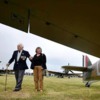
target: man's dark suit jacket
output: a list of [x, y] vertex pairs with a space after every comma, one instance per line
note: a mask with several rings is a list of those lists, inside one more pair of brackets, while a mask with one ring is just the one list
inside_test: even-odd
[[[14, 52], [11, 59], [10, 59], [8, 63], [10, 64], [14, 61], [15, 61], [13, 70], [23, 70], [28, 69], [28, 67], [26, 63], [26, 59], [30, 57], [30, 55], [28, 51], [23, 50], [20, 57], [18, 61], [17, 60], [18, 51], [19, 50], [15, 51]], [[21, 57], [23, 57], [24, 55], [25, 59], [24, 61]]]

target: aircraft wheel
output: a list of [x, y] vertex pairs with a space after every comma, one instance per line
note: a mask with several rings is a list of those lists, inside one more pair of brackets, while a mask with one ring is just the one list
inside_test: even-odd
[[85, 87], [90, 87], [90, 85], [88, 81], [85, 85]]

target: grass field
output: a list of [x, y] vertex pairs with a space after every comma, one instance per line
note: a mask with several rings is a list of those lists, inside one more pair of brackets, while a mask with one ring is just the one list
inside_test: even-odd
[[23, 82], [23, 88], [22, 90], [18, 92], [14, 92], [12, 91], [15, 85], [15, 80], [13, 75], [9, 75], [8, 78], [8, 80], [7, 91], [4, 91], [4, 88], [5, 76], [0, 76], [0, 100], [100, 100], [100, 82], [94, 84], [89, 88], [84, 87], [84, 83], [83, 85], [82, 80], [81, 78], [73, 78], [67, 79], [69, 78], [64, 78], [48, 77], [50, 78], [45, 77], [44, 80], [44, 92], [42, 93], [39, 92], [37, 93], [34, 92], [34, 88], [33, 77], [31, 76], [25, 76]]

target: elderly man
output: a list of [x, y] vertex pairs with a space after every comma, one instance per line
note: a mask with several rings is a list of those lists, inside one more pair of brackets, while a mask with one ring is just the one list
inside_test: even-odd
[[17, 47], [18, 50], [14, 51], [13, 55], [12, 56], [12, 57], [7, 64], [7, 68], [13, 61], [15, 61], [13, 71], [14, 69], [15, 74], [16, 84], [14, 91], [19, 91], [23, 88], [21, 86], [22, 84], [23, 78], [25, 70], [26, 69], [28, 69], [28, 67], [26, 63], [26, 59], [28, 58], [31, 59], [31, 57], [28, 51], [23, 50], [23, 45], [22, 44], [18, 44]]

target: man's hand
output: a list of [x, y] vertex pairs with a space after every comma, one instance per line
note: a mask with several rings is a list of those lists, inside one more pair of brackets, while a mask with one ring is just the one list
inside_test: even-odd
[[6, 65], [8, 68], [10, 64], [8, 63]]
[[31, 56], [28, 58], [31, 60], [34, 58]]

